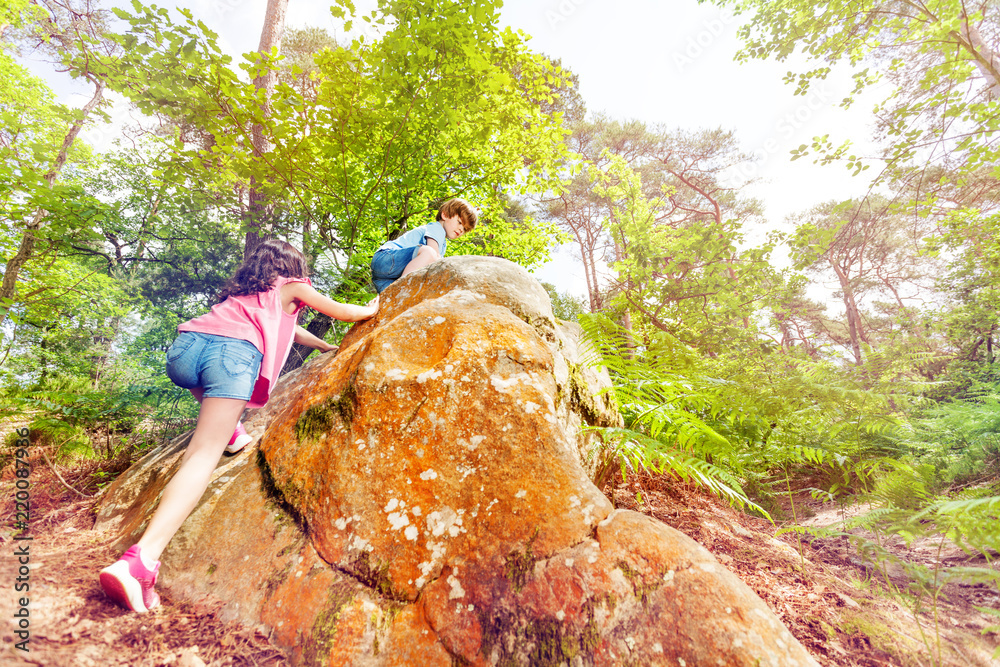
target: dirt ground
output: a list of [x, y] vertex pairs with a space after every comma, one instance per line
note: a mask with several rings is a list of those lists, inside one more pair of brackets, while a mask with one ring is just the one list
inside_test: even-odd
[[[99, 482], [108, 480], [94, 464], [54, 469], [39, 457], [31, 472], [31, 520], [28, 540], [16, 540], [13, 465], [9, 457], [1, 457], [0, 554], [0, 665], [43, 665], [47, 667], [162, 666], [287, 665], [285, 655], [269, 642], [268, 629], [223, 623], [211, 605], [186, 603], [163, 595], [163, 605], [149, 615], [127, 613], [107, 601], [98, 585], [97, 572], [116, 557], [109, 536], [92, 531]], [[663, 479], [635, 478], [612, 491], [616, 506], [644, 512], [682, 531], [703, 545], [759, 594], [822, 665], [867, 666], [900, 665], [1000, 665], [989, 657], [999, 642], [996, 634], [980, 634], [992, 622], [973, 606], [1000, 608], [997, 590], [979, 586], [954, 587], [937, 603], [937, 633], [932, 607], [919, 614], [920, 628], [904, 598], [893, 597], [846, 543], [837, 540], [817, 541], [804, 546], [801, 558], [795, 536], [774, 537], [776, 527], [764, 520], [747, 516], [694, 489]], [[16, 649], [18, 598], [29, 596], [29, 652]], [[19, 566], [14, 550], [29, 544], [29, 593], [14, 593]], [[926, 645], [941, 655], [932, 663]], [[828, 508], [818, 507], [813, 511], [822, 520]], [[636, 492], [642, 490], [643, 503], [637, 503]], [[929, 639], [922, 641], [920, 626]]]
[[[913, 598], [897, 593], [908, 591], [908, 582], [901, 571], [888, 570], [889, 582], [871, 564], [864, 562], [846, 538], [813, 539], [800, 545], [794, 533], [775, 537], [778, 527], [765, 520], [736, 511], [714, 497], [669, 480], [637, 477], [616, 488], [613, 498], [617, 507], [636, 510], [654, 517], [679, 530], [706, 547], [716, 558], [749, 585], [769, 606], [822, 665], [873, 667], [888, 665], [907, 667], [936, 666], [963, 667], [1000, 665], [1000, 661], [990, 658], [1000, 642], [1000, 634], [982, 631], [998, 624], [998, 619], [976, 611], [975, 606], [1000, 609], [1000, 595], [995, 585], [954, 583], [943, 588], [936, 604], [926, 599], [916, 615]], [[899, 539], [889, 545], [897, 556], [928, 565], [990, 567], [1000, 569], [999, 563], [969, 557], [954, 546], [939, 553], [936, 545], [918, 543], [910, 550]], [[804, 525], [829, 526], [839, 519], [839, 508], [830, 504], [822, 505], [803, 493], [795, 499], [800, 512], [809, 516]]]

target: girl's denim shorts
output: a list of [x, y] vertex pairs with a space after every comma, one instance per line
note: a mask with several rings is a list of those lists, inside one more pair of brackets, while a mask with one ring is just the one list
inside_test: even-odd
[[374, 255], [371, 264], [373, 282], [377, 292], [380, 293], [399, 277], [406, 266], [413, 258], [418, 251], [420, 246], [406, 248], [377, 250]]
[[182, 332], [167, 351], [167, 375], [177, 385], [185, 389], [204, 388], [203, 397], [213, 397], [249, 400], [258, 376], [263, 355], [253, 344], [245, 340], [197, 332]]

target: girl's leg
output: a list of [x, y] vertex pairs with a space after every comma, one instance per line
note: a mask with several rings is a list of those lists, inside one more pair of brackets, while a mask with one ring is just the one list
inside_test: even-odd
[[[126, 609], [142, 613], [159, 606], [160, 600], [154, 588], [160, 566], [158, 559], [166, 545], [188, 517], [204, 493], [213, 473], [246, 405], [258, 372], [262, 355], [252, 344], [242, 340], [184, 331], [175, 341], [167, 355], [167, 375], [180, 387], [194, 387], [191, 392], [201, 403], [197, 425], [176, 474], [169, 482], [143, 536], [114, 563], [100, 571], [100, 584], [109, 598]], [[239, 399], [204, 396], [222, 389], [218, 393], [248, 397]]]
[[[234, 454], [240, 451], [253, 440], [247, 433], [239, 421], [236, 427], [228, 442], [225, 452]], [[188, 389], [197, 401], [201, 404], [205, 388], [197, 387]]]
[[236, 399], [209, 397], [202, 399], [201, 406], [195, 431], [183, 457], [181, 465], [164, 490], [162, 498], [145, 532], [138, 542], [144, 560], [154, 561], [158, 559], [166, 545], [193, 510], [209, 484], [212, 474], [248, 401]]
[[425, 267], [442, 258], [436, 250], [428, 246], [421, 246], [416, 254], [413, 258], [406, 266], [402, 272], [401, 276]]

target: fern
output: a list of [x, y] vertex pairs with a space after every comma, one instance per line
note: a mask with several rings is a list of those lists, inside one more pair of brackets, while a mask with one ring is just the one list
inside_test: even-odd
[[907, 444], [908, 451], [916, 458], [933, 465], [946, 482], [962, 482], [995, 475], [1000, 468], [1000, 393], [994, 385], [979, 385], [971, 388], [963, 399], [936, 405], [919, 412], [912, 421]]
[[669, 472], [686, 481], [691, 481], [742, 508], [749, 508], [769, 518], [766, 511], [747, 497], [737, 477], [743, 461], [730, 441], [717, 429], [726, 407], [720, 397], [720, 389], [729, 385], [727, 381], [707, 377], [699, 373], [699, 356], [671, 337], [661, 336], [644, 350], [633, 347], [628, 332], [604, 317], [591, 316], [580, 318], [598, 360], [604, 364], [614, 380], [613, 390], [627, 427], [596, 429], [602, 432], [599, 456], [616, 459], [623, 475], [630, 469], [643, 469], [661, 473]]
[[875, 508], [866, 513], [843, 520], [840, 525], [846, 530], [861, 529], [872, 531], [877, 531], [884, 522], [897, 514], [899, 512], [892, 508]]
[[128, 385], [118, 390], [94, 390], [87, 379], [55, 378], [46, 382], [44, 386], [10, 390], [0, 401], [4, 410], [13, 415], [21, 415], [30, 419], [29, 428], [39, 443], [55, 447], [57, 455], [63, 457], [89, 457], [99, 453], [112, 458], [118, 451], [117, 442], [126, 434], [134, 434], [139, 437], [129, 439], [129, 446], [148, 444], [151, 440], [140, 427], [140, 423], [150, 418], [160, 426], [188, 418], [197, 413], [197, 405], [188, 391], [178, 388], [165, 378], [159, 384], [141, 385]]
[[[979, 612], [1000, 618], [1000, 609], [985, 608], [979, 607], [973, 607]], [[1000, 633], [1000, 624], [989, 626], [983, 629], [980, 634]], [[998, 647], [991, 656], [993, 660], [1000, 659], [1000, 647]]]
[[970, 552], [979, 552], [989, 559], [1000, 553], [1000, 495], [991, 497], [953, 500], [939, 500], [931, 504], [922, 511], [914, 515], [911, 521], [924, 527], [931, 526], [942, 533], [960, 548]]
[[623, 480], [629, 469], [642, 469], [660, 473], [671, 472], [684, 481], [690, 481], [742, 508], [750, 508], [771, 519], [766, 511], [748, 498], [735, 477], [726, 471], [706, 461], [666, 445], [661, 441], [639, 432], [628, 429], [604, 428], [601, 447], [603, 453], [611, 453], [620, 463]]

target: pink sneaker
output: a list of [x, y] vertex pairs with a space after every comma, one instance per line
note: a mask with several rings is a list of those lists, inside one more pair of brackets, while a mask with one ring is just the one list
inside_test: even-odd
[[139, 557], [140, 549], [139, 545], [133, 545], [113, 564], [103, 569], [100, 574], [100, 583], [107, 596], [122, 607], [142, 614], [160, 605], [160, 598], [153, 588], [155, 583], [160, 565], [159, 560], [152, 570], [147, 569]]
[[234, 454], [240, 451], [253, 440], [247, 433], [241, 422], [238, 422], [235, 430], [226, 448], [226, 453]]

